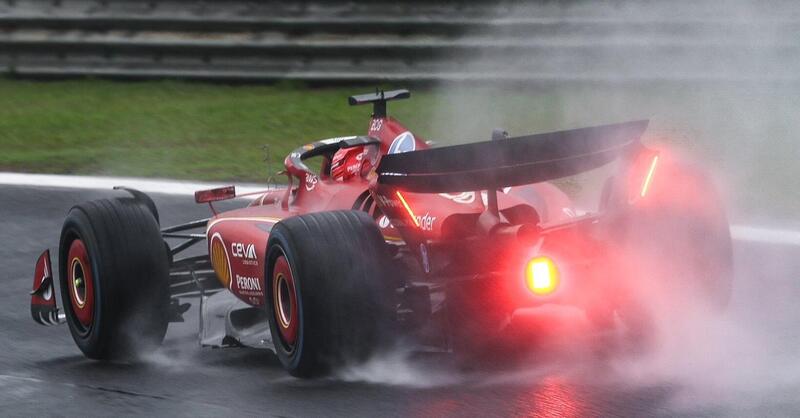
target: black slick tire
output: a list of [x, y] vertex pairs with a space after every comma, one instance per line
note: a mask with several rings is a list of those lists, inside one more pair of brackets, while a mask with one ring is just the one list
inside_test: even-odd
[[[364, 361], [391, 341], [396, 317], [395, 297], [396, 281], [390, 268], [391, 260], [383, 238], [373, 219], [366, 213], [359, 211], [331, 211], [303, 215], [285, 219], [273, 226], [268, 243], [265, 282], [268, 316], [277, 356], [289, 374], [299, 377], [312, 377], [326, 374], [336, 368]], [[277, 305], [275, 280], [280, 280], [275, 269], [281, 258], [285, 259], [290, 269], [283, 274], [292, 276], [294, 292], [291, 299], [297, 306], [295, 317], [288, 319], [296, 321], [296, 332], [291, 340], [283, 337]]]
[[[90, 201], [74, 206], [64, 221], [59, 245], [59, 281], [67, 322], [74, 340], [86, 357], [99, 360], [127, 360], [135, 358], [158, 347], [164, 338], [167, 329], [169, 299], [168, 276], [169, 272], [168, 259], [156, 220], [151, 212], [131, 197]], [[86, 271], [91, 271], [91, 294], [84, 296], [93, 298], [93, 309], [88, 313], [92, 319], [88, 324], [79, 322], [70, 292], [74, 290], [69, 283], [71, 262], [68, 257], [71, 246], [79, 239], [85, 248]]]

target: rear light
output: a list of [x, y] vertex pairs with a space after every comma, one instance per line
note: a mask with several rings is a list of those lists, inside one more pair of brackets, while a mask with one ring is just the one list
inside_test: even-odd
[[526, 264], [525, 274], [527, 288], [535, 295], [544, 296], [553, 293], [557, 288], [559, 284], [559, 274], [554, 262], [550, 258], [541, 256], [532, 259]]
[[196, 191], [195, 194], [195, 199], [196, 203], [204, 203], [224, 200], [231, 199], [236, 197], [235, 186], [227, 186], [224, 187], [206, 190]]

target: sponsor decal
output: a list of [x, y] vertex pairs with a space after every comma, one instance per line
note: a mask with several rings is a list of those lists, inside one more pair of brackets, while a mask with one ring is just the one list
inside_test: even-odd
[[370, 125], [369, 131], [372, 132], [376, 132], [381, 130], [383, 123], [383, 119], [373, 119]]
[[440, 193], [439, 196], [449, 199], [457, 203], [466, 204], [472, 204], [475, 200], [475, 192], [464, 192], [460, 193], [456, 193], [452, 194], [448, 193]]
[[434, 223], [437, 218], [438, 217], [432, 216], [427, 212], [424, 216], [417, 215], [416, 218], [419, 224], [420, 229], [427, 231], [432, 231]]
[[236, 273], [236, 282], [238, 290], [249, 291], [254, 291], [259, 292], [262, 290], [260, 285], [260, 281], [255, 277], [251, 277], [241, 276]]
[[234, 257], [241, 258], [252, 259], [256, 259], [256, 253], [254, 244], [249, 244], [237, 243], [235, 242], [231, 244], [231, 250]]
[[307, 191], [311, 191], [314, 190], [319, 180], [317, 175], [308, 173], [306, 176], [305, 187]]
[[403, 219], [395, 219], [393, 226], [408, 228], [415, 228], [416, 226], [415, 224], [410, 222]]
[[[432, 231], [434, 223], [437, 218], [436, 216], [431, 216], [430, 213], [425, 213], [427, 214], [421, 216], [417, 215], [416, 219], [419, 224], [419, 229], [426, 231]], [[384, 229], [388, 228], [393, 227], [393, 223], [388, 217], [384, 215], [378, 219], [378, 224], [379, 228]], [[414, 227], [415, 225], [407, 223], [400, 219], [399, 224], [406, 227]]]
[[[362, 165], [364, 164], [362, 163], [364, 156], [364, 152], [355, 155], [355, 162], [354, 162], [345, 167], [346, 172], [352, 176], [356, 176], [360, 175]], [[343, 181], [345, 179], [342, 177], [336, 179], [339, 181]]]
[[416, 141], [414, 135], [409, 131], [405, 131], [407, 132], [402, 133], [395, 138], [389, 148], [388, 154], [395, 154], [407, 152], [414, 151], [416, 146]]
[[562, 208], [562, 212], [567, 216], [571, 218], [572, 218], [576, 217], [576, 213], [570, 208], [565, 208]]
[[258, 265], [256, 250], [254, 244], [246, 244], [234, 242], [230, 245], [231, 251], [231, 255], [235, 258], [242, 259], [242, 264], [251, 265]]

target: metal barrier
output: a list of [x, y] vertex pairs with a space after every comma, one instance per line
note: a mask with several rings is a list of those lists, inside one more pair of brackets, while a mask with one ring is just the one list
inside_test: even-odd
[[712, 3], [688, 1], [630, 4], [614, 2], [534, 3], [471, 1], [344, 1], [324, 0], [291, 2], [207, 1], [60, 0], [42, 1], [5, 0], [0, 6], [0, 73], [32, 77], [99, 76], [134, 78], [171, 77], [228, 80], [396, 81], [441, 81], [464, 80], [542, 82], [580, 81], [597, 82], [675, 81], [796, 82], [800, 77], [800, 18], [791, 1], [776, 2], [771, 10], [746, 17]]

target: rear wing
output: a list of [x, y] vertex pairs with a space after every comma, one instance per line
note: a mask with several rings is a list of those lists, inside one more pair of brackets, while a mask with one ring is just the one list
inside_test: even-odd
[[442, 193], [489, 189], [535, 183], [566, 177], [596, 168], [609, 163], [641, 146], [640, 139], [648, 124], [648, 119], [630, 122], [546, 133], [402, 153], [383, 156], [376, 171], [378, 184], [416, 193]]
[[407, 99], [411, 97], [410, 92], [406, 89], [388, 91], [378, 90], [374, 93], [372, 93], [350, 96], [348, 102], [350, 106], [372, 103], [373, 105], [373, 118], [383, 118], [387, 116], [386, 107], [386, 102], [393, 100]]
[[648, 124], [647, 120], [630, 122], [510, 138], [495, 139], [491, 141], [423, 150], [383, 156], [376, 170], [377, 177], [369, 187], [381, 211], [387, 216], [417, 257], [426, 273], [430, 271], [427, 242], [413, 208], [413, 202], [407, 193], [449, 193], [484, 190], [486, 194], [485, 210], [480, 215], [475, 226], [478, 233], [485, 235], [511, 234], [517, 236], [539, 230], [540, 226], [512, 225], [503, 222], [498, 212], [497, 188], [542, 182], [573, 175], [602, 166], [620, 158], [630, 161], [644, 149], [640, 139]]

